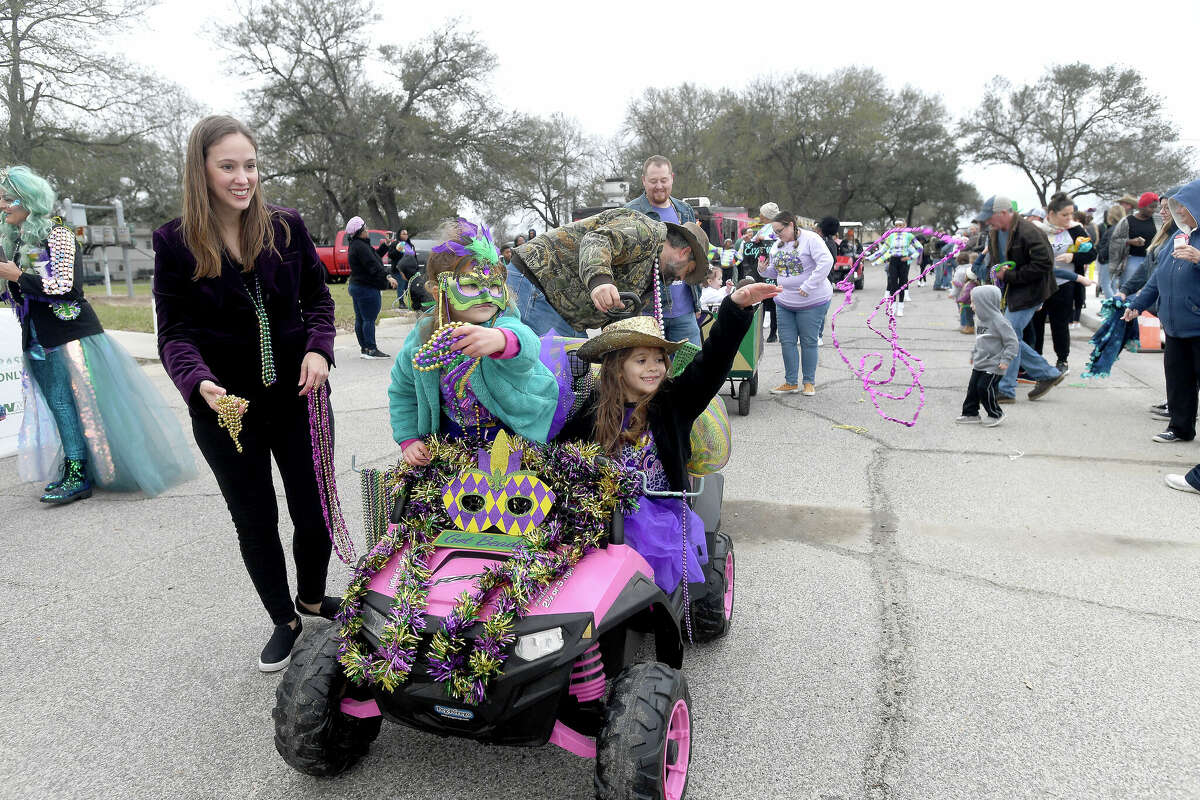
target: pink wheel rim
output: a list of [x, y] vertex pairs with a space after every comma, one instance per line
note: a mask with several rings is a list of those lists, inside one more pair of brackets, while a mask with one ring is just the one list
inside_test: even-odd
[[728, 552], [726, 560], [725, 573], [725, 578], [726, 584], [724, 596], [724, 614], [727, 622], [731, 620], [734, 600], [734, 557], [732, 552]]
[[[663, 786], [666, 800], [680, 800], [686, 787], [687, 771], [690, 758], [690, 713], [685, 699], [678, 699], [671, 712], [663, 754]], [[671, 745], [672, 741], [677, 744], [674, 761], [670, 761]]]

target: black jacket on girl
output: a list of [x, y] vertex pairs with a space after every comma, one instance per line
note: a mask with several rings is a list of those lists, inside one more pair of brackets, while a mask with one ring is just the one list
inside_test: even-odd
[[[718, 310], [716, 319], [701, 350], [679, 376], [666, 380], [650, 402], [648, 410], [648, 424], [672, 491], [683, 491], [689, 488], [687, 464], [691, 457], [690, 436], [693, 424], [723, 387], [740, 345], [754, 318], [754, 307], [742, 308], [727, 295]], [[566, 423], [556, 440], [594, 440], [598, 394], [594, 391], [588, 403], [578, 415]]]

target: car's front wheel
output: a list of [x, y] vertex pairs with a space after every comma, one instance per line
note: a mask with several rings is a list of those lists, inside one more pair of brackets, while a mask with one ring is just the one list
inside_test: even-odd
[[299, 643], [276, 691], [276, 705], [274, 711], [276, 749], [288, 764], [300, 771], [315, 776], [330, 776], [343, 772], [363, 756], [380, 731], [382, 717], [357, 718], [341, 712], [341, 704], [347, 682], [338, 659], [338, 642], [334, 625]]
[[605, 722], [597, 741], [595, 787], [597, 800], [642, 800], [646, 798], [680, 800], [686, 792], [692, 737], [692, 713], [687, 682], [682, 673], [662, 663], [637, 663], [624, 669], [614, 683], [605, 713]]

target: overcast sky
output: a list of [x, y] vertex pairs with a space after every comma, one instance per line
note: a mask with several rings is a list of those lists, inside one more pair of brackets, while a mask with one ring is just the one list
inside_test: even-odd
[[[382, 21], [374, 24], [376, 41], [410, 42], [458, 16], [490, 47], [497, 61], [490, 83], [497, 105], [544, 115], [560, 111], [578, 119], [589, 133], [606, 138], [618, 132], [628, 100], [649, 86], [666, 88], [688, 81], [711, 87], [739, 87], [756, 77], [793, 71], [825, 72], [848, 65], [876, 67], [894, 89], [909, 84], [940, 95], [954, 119], [976, 106], [983, 86], [997, 73], [1016, 83], [1036, 80], [1049, 64], [1081, 60], [1098, 66], [1115, 62], [1138, 69], [1159, 92], [1184, 141], [1200, 149], [1200, 101], [1194, 87], [1200, 68], [1193, 47], [1171, 41], [1200, 19], [1200, 1], [1182, 0], [1136, 7], [1125, 1], [1082, 4], [976, 4], [953, 2], [762, 3], [692, 2], [688, 13], [665, 12], [662, 4], [613, 0], [601, 2], [518, 0], [482, 2], [442, 0], [435, 2], [378, 4]], [[234, 20], [235, 4], [226, 0], [160, 0], [130, 56], [180, 84], [214, 112], [244, 113], [240, 93], [248, 83], [228, 68], [206, 31], [216, 22]], [[983, 194], [1008, 193], [1024, 207], [1034, 205], [1034, 190], [1016, 169], [967, 165], [964, 174]], [[808, 215], [819, 215], [825, 209], [794, 209]]]

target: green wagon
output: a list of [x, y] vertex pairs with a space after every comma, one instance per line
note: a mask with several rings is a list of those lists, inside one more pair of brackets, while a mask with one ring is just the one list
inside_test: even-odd
[[[755, 311], [754, 318], [748, 331], [740, 344], [732, 366], [727, 377], [730, 387], [731, 397], [737, 398], [739, 415], [744, 416], [749, 414], [751, 398], [758, 393], [758, 364], [762, 353], [764, 341], [763, 332], [763, 308], [760, 303]], [[715, 318], [714, 314], [705, 312], [701, 322], [701, 338], [706, 338]]]

